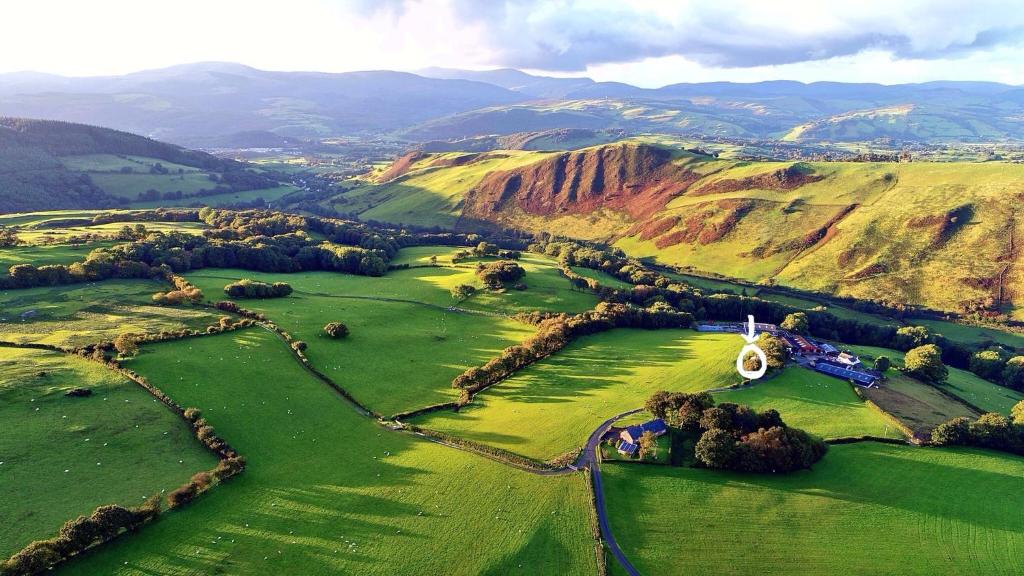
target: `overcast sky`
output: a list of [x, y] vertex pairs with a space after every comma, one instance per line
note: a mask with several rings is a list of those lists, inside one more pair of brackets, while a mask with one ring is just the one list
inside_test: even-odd
[[377, 69], [413, 70], [433, 66], [480, 69], [510, 67], [560, 75], [581, 75], [651, 87], [672, 83], [721, 80], [754, 81], [770, 79], [821, 80], [893, 83], [935, 80], [986, 80], [1024, 84], [1024, 8], [1020, 1], [973, 0], [969, 1], [866, 0], [849, 1], [723, 0], [293, 0], [283, 1], [179, 0], [172, 2], [101, 0], [34, 0], [4, 3], [0, 50], [0, 72], [32, 70], [69, 75], [115, 74], [198, 61], [233, 61], [264, 69], [338, 71]]

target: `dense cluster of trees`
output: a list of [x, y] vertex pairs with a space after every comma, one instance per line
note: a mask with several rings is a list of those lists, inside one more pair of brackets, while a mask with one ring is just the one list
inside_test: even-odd
[[600, 303], [595, 309], [574, 315], [538, 313], [521, 315], [520, 319], [537, 325], [537, 332], [521, 344], [508, 347], [497, 357], [491, 360], [483, 366], [470, 368], [453, 380], [452, 387], [461, 389], [460, 404], [466, 404], [474, 393], [498, 382], [524, 367], [534, 363], [561, 349], [576, 337], [622, 327], [653, 329], [674, 327], [683, 328], [693, 326], [693, 315], [679, 312], [665, 305], [642, 308], [630, 305], [610, 303]]
[[778, 412], [772, 409], [759, 412], [749, 407], [730, 403], [716, 404], [710, 394], [658, 391], [644, 403], [647, 410], [683, 434], [691, 435], [697, 439], [694, 449], [694, 458], [705, 467], [748, 472], [787, 472], [808, 468], [824, 456], [827, 446], [822, 440], [785, 424]]
[[496, 257], [500, 259], [511, 260], [517, 260], [521, 257], [521, 253], [517, 250], [503, 249], [496, 244], [484, 241], [480, 241], [466, 256], [471, 255], [478, 258], [489, 257]]
[[477, 267], [477, 275], [480, 279], [488, 288], [495, 289], [501, 289], [506, 282], [516, 282], [522, 278], [525, 274], [525, 270], [519, 264], [514, 261], [508, 260], [500, 260], [492, 262], [480, 263]]
[[1010, 417], [997, 413], [986, 413], [974, 420], [964, 417], [954, 418], [936, 427], [932, 433], [932, 443], [939, 445], [962, 445], [982, 447], [1024, 455], [1024, 401], [1020, 401], [1011, 409]]
[[291, 286], [284, 282], [278, 282], [270, 283], [249, 279], [243, 279], [225, 285], [224, 291], [227, 296], [234, 299], [263, 299], [285, 297], [291, 294], [293, 290]]
[[[769, 372], [779, 371], [783, 368], [789, 356], [784, 343], [782, 340], [768, 333], [762, 333], [758, 336], [757, 345], [765, 354], [767, 361]], [[760, 367], [760, 358], [753, 352], [749, 352], [744, 359], [744, 369], [752, 372], [757, 371]]]
[[153, 496], [138, 507], [128, 508], [117, 505], [107, 505], [98, 507], [90, 516], [80, 516], [65, 523], [55, 537], [45, 540], [36, 540], [0, 564], [0, 573], [4, 576], [30, 576], [48, 571], [54, 566], [96, 545], [112, 540], [127, 531], [134, 530], [160, 514], [160, 496]]

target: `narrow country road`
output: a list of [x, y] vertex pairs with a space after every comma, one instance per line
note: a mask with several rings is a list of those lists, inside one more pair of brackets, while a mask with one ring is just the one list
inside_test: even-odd
[[577, 462], [577, 467], [585, 467], [589, 469], [594, 497], [595, 508], [602, 537], [618, 563], [631, 576], [640, 576], [640, 574], [631, 563], [619, 546], [612, 533], [607, 516], [600, 466], [600, 459], [596, 454], [601, 438], [614, 422], [624, 417], [640, 412], [644, 408], [637, 408], [614, 416], [605, 421], [591, 434], [586, 445]]

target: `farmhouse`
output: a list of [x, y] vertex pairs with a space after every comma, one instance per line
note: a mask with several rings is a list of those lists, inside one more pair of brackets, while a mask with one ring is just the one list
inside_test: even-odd
[[632, 456], [638, 451], [640, 439], [645, 432], [650, 432], [656, 437], [663, 435], [669, 430], [664, 420], [657, 418], [638, 425], [633, 425], [620, 430], [618, 436], [620, 440], [617, 446], [617, 450], [621, 454]]

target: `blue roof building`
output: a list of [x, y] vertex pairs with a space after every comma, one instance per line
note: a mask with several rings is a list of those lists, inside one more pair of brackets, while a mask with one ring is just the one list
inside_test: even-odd
[[638, 425], [633, 425], [626, 428], [620, 432], [620, 437], [624, 442], [632, 444], [638, 443], [641, 436], [646, 432], [650, 432], [656, 437], [665, 434], [668, 430], [667, 424], [661, 418], [657, 418]]
[[621, 441], [617, 447], [618, 453], [625, 455], [632, 456], [638, 451], [639, 447], [637, 444]]

